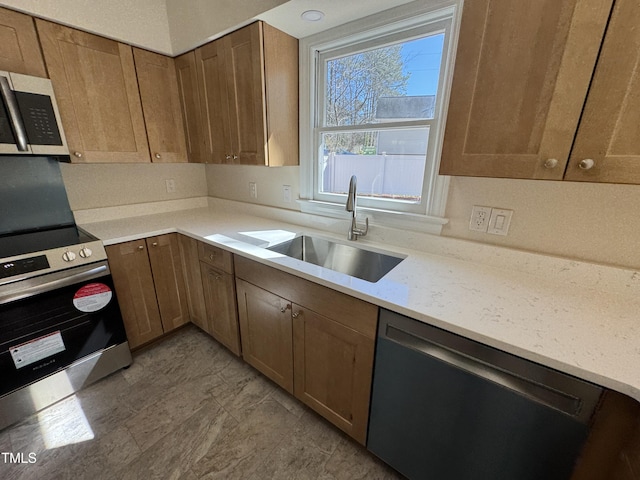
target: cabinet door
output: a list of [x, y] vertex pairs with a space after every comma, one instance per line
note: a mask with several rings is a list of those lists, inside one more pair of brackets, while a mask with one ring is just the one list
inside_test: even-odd
[[227, 98], [227, 88], [225, 67], [224, 39], [219, 39], [197, 49], [195, 53], [198, 81], [200, 88], [200, 110], [202, 117], [202, 124], [204, 141], [203, 146], [203, 154], [207, 163], [233, 163], [232, 150], [230, 132], [229, 108]]
[[[616, 0], [578, 131], [565, 178], [569, 180], [578, 181], [623, 183], [640, 184], [640, 90], [640, 72], [637, 67], [640, 57], [640, 4], [635, 0]], [[580, 162], [586, 159], [594, 160], [593, 167], [584, 169], [580, 167]]]
[[130, 347], [134, 348], [150, 341], [162, 335], [163, 329], [157, 302], [155, 288], [145, 241], [144, 239], [105, 247], [109, 263]]
[[266, 135], [265, 96], [262, 38], [262, 22], [256, 22], [224, 37], [225, 47], [225, 60], [229, 107], [229, 115], [231, 130], [231, 145], [233, 154], [238, 156], [234, 163], [253, 165], [266, 165], [265, 147]]
[[191, 321], [206, 332], [211, 333], [208, 327], [203, 285], [198, 250], [198, 241], [184, 235], [180, 235], [179, 240], [182, 257], [187, 299], [188, 310], [190, 315]]
[[74, 162], [149, 162], [149, 152], [131, 47], [108, 39], [38, 19], [36, 23], [46, 63], [57, 99], [68, 144]]
[[290, 393], [293, 393], [293, 362], [291, 305], [287, 300], [246, 282], [236, 279], [238, 305], [243, 357], [246, 362], [250, 364]]
[[299, 165], [299, 84], [298, 47], [298, 40], [262, 22], [263, 31], [264, 71], [266, 98], [267, 122], [267, 162], [269, 166]]
[[47, 75], [33, 19], [31, 16], [5, 9], [0, 7], [0, 70], [42, 77], [47, 77]]
[[295, 396], [362, 444], [366, 442], [374, 351], [374, 339], [369, 337], [317, 313], [293, 304], [294, 358], [294, 388]]
[[440, 168], [440, 174], [521, 178], [562, 179], [613, 0], [542, 0], [530, 2], [514, 2], [506, 0], [474, 0], [464, 5]]
[[206, 306], [208, 331], [212, 336], [235, 354], [240, 356], [240, 341], [236, 303], [234, 276], [218, 270], [201, 261], [201, 273], [204, 289], [204, 295]]
[[196, 63], [195, 52], [192, 51], [175, 58], [175, 64], [179, 95], [182, 108], [182, 114], [186, 139], [186, 145], [188, 157], [190, 162], [199, 163], [204, 163], [205, 159], [203, 155], [203, 138], [201, 120], [201, 110]]
[[133, 51], [138, 83], [143, 112], [149, 144], [152, 162], [173, 163], [187, 161], [186, 147], [175, 66], [173, 58], [139, 49], [134, 47]]
[[151, 237], [146, 240], [155, 287], [158, 305], [164, 333], [168, 332], [189, 321], [186, 298], [183, 270], [177, 234], [168, 234], [155, 237]]

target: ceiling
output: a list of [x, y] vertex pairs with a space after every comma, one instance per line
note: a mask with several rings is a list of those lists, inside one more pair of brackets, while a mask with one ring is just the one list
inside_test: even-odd
[[[128, 0], [0, 0], [0, 5], [29, 14], [164, 54], [176, 55], [194, 48], [258, 19], [262, 20], [295, 37], [301, 38], [413, 1], [409, 0], [140, 0]], [[325, 15], [321, 21], [309, 22], [302, 20], [300, 16], [305, 10], [321, 10]], [[415, 0], [421, 3], [439, 1], [435, 0]]]
[[[349, 22], [400, 5], [408, 3], [413, 0], [291, 0], [256, 17], [283, 31], [297, 38], [302, 38]], [[325, 15], [324, 19], [318, 22], [308, 22], [301, 19], [300, 15], [306, 10], [321, 10]]]

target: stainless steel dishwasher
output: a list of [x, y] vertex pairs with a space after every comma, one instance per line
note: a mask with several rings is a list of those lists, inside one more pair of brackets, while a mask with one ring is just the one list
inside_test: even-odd
[[392, 312], [381, 310], [376, 352], [370, 420], [367, 448], [410, 479], [436, 480], [568, 480], [589, 431], [589, 422], [602, 393], [601, 387]]

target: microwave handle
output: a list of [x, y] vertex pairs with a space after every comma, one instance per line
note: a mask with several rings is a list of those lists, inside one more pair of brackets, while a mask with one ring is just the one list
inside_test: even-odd
[[0, 94], [2, 97], [3, 102], [7, 109], [10, 118], [11, 124], [15, 134], [18, 151], [24, 152], [28, 151], [28, 144], [26, 132], [19, 111], [17, 100], [9, 84], [8, 79], [4, 76], [0, 76]]

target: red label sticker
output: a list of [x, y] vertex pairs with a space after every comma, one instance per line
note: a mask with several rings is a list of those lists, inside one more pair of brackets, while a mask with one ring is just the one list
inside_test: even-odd
[[91, 283], [80, 288], [75, 294], [73, 300], [74, 306], [80, 311], [88, 313], [95, 312], [100, 310], [107, 306], [111, 299], [113, 294], [109, 286], [101, 283]]

